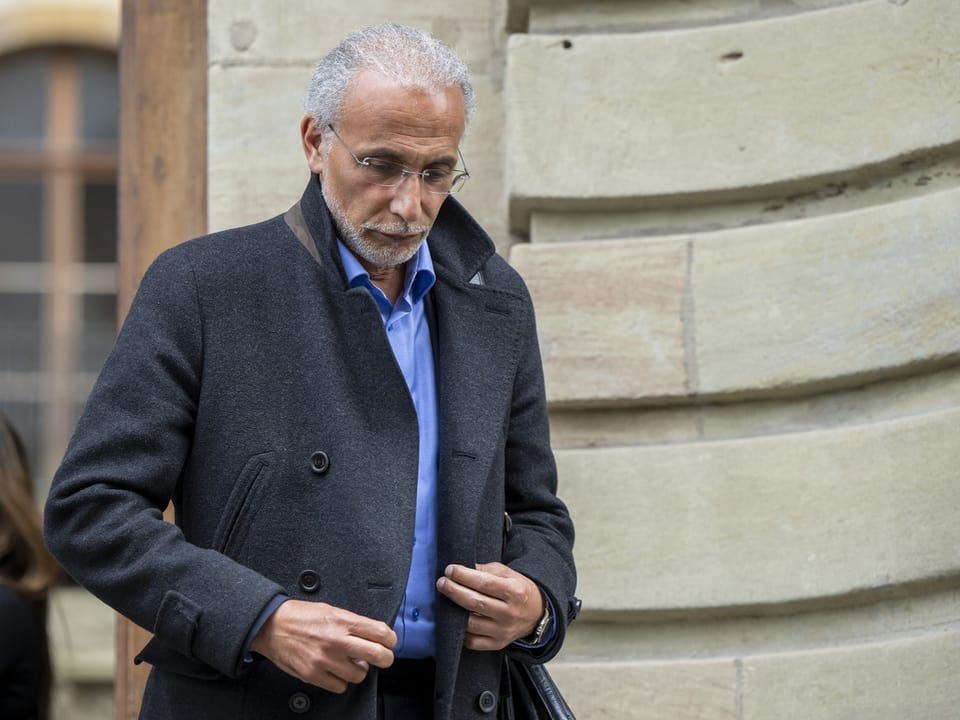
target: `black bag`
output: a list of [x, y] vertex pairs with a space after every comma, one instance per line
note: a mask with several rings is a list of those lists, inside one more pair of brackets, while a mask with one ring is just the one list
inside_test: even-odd
[[[576, 720], [573, 712], [562, 696], [555, 682], [542, 664], [526, 664], [512, 659], [504, 653], [504, 660], [501, 683], [501, 701], [498, 710], [498, 720]], [[569, 623], [575, 620], [579, 614], [582, 604], [579, 598], [574, 597], [570, 602], [568, 614]], [[509, 534], [513, 528], [512, 518], [504, 511], [504, 547], [506, 547]]]
[[576, 720], [573, 712], [562, 696], [557, 686], [545, 667], [539, 664], [526, 664], [504, 656], [504, 665], [501, 689], [501, 705], [498, 717], [502, 720]]

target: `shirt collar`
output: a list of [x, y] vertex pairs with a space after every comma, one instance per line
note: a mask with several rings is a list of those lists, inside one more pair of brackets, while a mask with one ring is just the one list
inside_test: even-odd
[[[405, 265], [405, 275], [403, 296], [408, 298], [411, 303], [418, 303], [433, 286], [436, 279], [432, 258], [426, 238], [420, 245], [416, 253]], [[337, 245], [349, 285], [354, 288], [363, 285], [368, 286], [372, 284], [369, 278], [369, 274], [363, 267], [349, 248], [338, 238]]]

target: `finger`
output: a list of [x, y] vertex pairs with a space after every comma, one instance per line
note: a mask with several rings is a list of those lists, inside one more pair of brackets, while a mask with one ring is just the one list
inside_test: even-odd
[[464, 639], [464, 647], [470, 650], [479, 651], [497, 651], [501, 650], [509, 644], [507, 641], [488, 636], [467, 634]]
[[384, 645], [359, 638], [353, 637], [348, 642], [345, 649], [347, 659], [354, 665], [369, 669], [369, 664], [381, 668], [386, 668], [391, 666], [394, 660], [394, 656], [392, 650]]
[[343, 694], [349, 686], [349, 683], [345, 681], [341, 678], [331, 673], [326, 673], [316, 678], [300, 678], [307, 682], [328, 691], [338, 694]]
[[480, 569], [472, 569], [462, 565], [449, 565], [445, 570], [445, 577], [464, 587], [469, 588], [484, 596], [505, 600], [509, 597], [510, 591], [508, 579]]
[[501, 597], [507, 605], [525, 614], [524, 608], [532, 603], [531, 607], [537, 607], [536, 617], [543, 615], [544, 595], [537, 584], [527, 576], [501, 563], [489, 563], [476, 566], [478, 569], [501, 579], [503, 583]]
[[510, 578], [521, 574], [501, 562], [491, 562], [489, 563], [478, 563], [476, 566], [476, 570], [504, 578]]
[[307, 683], [334, 693], [341, 694], [347, 689], [350, 683], [334, 671], [317, 667], [303, 666], [297, 662], [288, 664], [277, 660], [274, 664], [282, 671]]
[[494, 638], [498, 638], [505, 635], [501, 624], [489, 618], [470, 613], [468, 617], [466, 628], [466, 632], [471, 635], [484, 636]]
[[484, 616], [494, 618], [503, 616], [506, 606], [503, 601], [476, 591], [449, 578], [443, 577], [438, 580], [437, 587], [439, 591], [459, 606], [473, 613]]
[[380, 621], [359, 615], [354, 615], [348, 627], [348, 631], [351, 635], [383, 646], [392, 649], [396, 644], [398, 640], [396, 633], [390, 626]]
[[369, 668], [367, 664], [362, 665], [350, 658], [345, 658], [334, 663], [330, 671], [334, 675], [346, 683], [351, 684], [360, 684], [367, 676]]

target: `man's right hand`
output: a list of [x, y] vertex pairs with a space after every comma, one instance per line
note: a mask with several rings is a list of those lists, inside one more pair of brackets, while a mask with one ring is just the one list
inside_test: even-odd
[[396, 633], [383, 622], [323, 603], [286, 600], [269, 618], [252, 641], [251, 649], [269, 659], [281, 670], [306, 682], [335, 693], [343, 693], [349, 685], [363, 681], [371, 665], [387, 669], [393, 662], [392, 648], [398, 643]]

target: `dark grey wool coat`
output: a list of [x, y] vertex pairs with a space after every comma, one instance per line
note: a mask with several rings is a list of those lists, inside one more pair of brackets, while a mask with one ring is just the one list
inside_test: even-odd
[[[277, 594], [329, 603], [393, 624], [404, 592], [412, 551], [418, 459], [417, 419], [405, 382], [391, 351], [378, 310], [366, 289], [349, 289], [337, 253], [332, 225], [315, 176], [292, 211], [262, 223], [206, 236], [166, 251], [149, 269], [86, 407], [52, 488], [45, 511], [46, 541], [69, 573], [112, 607], [156, 635], [140, 657], [153, 665], [141, 718], [375, 718], [376, 672], [340, 696], [284, 675], [267, 660], [243, 663], [244, 640], [262, 608]], [[560, 613], [556, 637], [539, 657], [549, 660], [562, 644], [575, 584], [572, 523], [558, 498], [533, 310], [526, 288], [473, 219], [453, 198], [446, 200], [429, 238], [438, 280], [430, 296], [440, 413], [438, 567], [502, 560], [537, 581]], [[502, 654], [464, 650], [465, 612], [441, 596], [437, 597], [437, 718], [490, 717], [488, 699], [499, 690]], [[162, 512], [171, 499], [176, 507], [176, 525], [162, 521]], [[504, 509], [514, 522], [504, 548]]]

